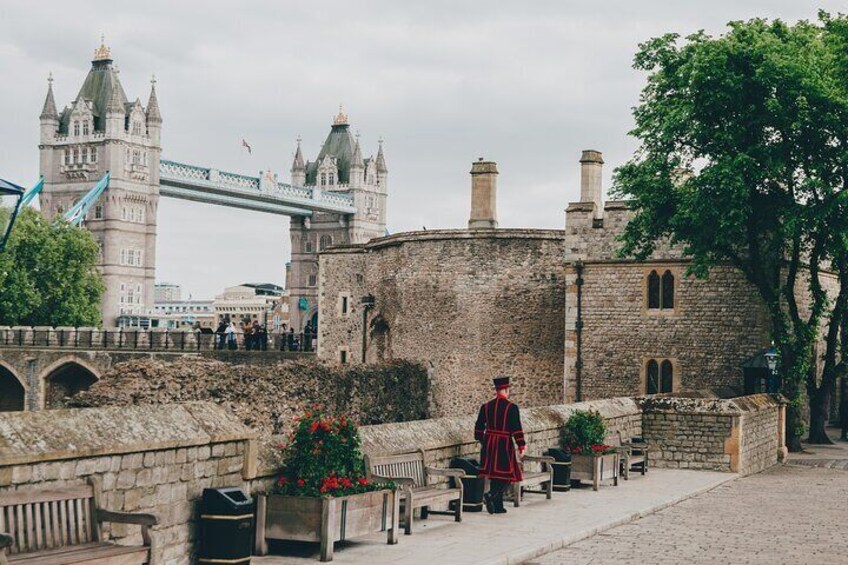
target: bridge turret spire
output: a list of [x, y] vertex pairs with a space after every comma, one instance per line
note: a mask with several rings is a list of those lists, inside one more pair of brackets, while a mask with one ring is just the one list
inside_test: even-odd
[[291, 170], [291, 181], [294, 186], [304, 186], [306, 182], [306, 165], [303, 158], [301, 147], [301, 137], [298, 135], [297, 142], [297, 146]]
[[378, 141], [379, 146], [378, 153], [376, 160], [376, 169], [378, 173], [387, 173], [388, 171], [385, 160], [383, 150], [383, 140], [381, 137]]
[[53, 81], [52, 72], [48, 78], [48, 91], [40, 118], [43, 120], [58, 120], [59, 117], [56, 106], [52, 86]]
[[161, 124], [162, 118], [159, 107], [155, 86], [157, 81], [154, 74], [151, 79], [151, 89], [147, 106], [147, 118], [148, 124], [153, 123], [157, 123]]

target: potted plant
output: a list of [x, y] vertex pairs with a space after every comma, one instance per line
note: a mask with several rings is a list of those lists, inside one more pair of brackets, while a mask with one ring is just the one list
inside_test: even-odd
[[578, 481], [592, 481], [594, 491], [598, 489], [601, 481], [611, 479], [614, 485], [618, 485], [619, 465], [619, 454], [617, 449], [604, 443], [606, 431], [603, 419], [598, 412], [578, 410], [571, 415], [565, 425], [562, 442], [563, 448], [572, 454], [571, 475], [571, 480]]
[[332, 561], [334, 542], [386, 530], [389, 545], [397, 543], [399, 499], [392, 484], [370, 482], [366, 479], [357, 426], [345, 416], [334, 418], [324, 413], [320, 406], [312, 405], [305, 410], [302, 417], [295, 419], [295, 428], [283, 448], [283, 469], [271, 494], [258, 496], [257, 519], [257, 553], [267, 554], [267, 540], [281, 540], [315, 542], [320, 543], [320, 561]]

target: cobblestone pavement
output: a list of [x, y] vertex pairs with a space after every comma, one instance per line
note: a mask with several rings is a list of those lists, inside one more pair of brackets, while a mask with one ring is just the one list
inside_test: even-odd
[[731, 563], [742, 564], [845, 565], [848, 561], [848, 473], [842, 470], [787, 465], [775, 467], [762, 473], [728, 483], [706, 493], [626, 525], [620, 526], [529, 562], [535, 565], [595, 565], [628, 563], [695, 564]]

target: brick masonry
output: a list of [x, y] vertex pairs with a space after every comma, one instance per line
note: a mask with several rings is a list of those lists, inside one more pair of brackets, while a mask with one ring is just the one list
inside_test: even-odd
[[369, 294], [374, 297], [374, 306], [367, 311], [366, 361], [390, 358], [403, 358], [423, 362], [430, 368], [433, 394], [432, 415], [449, 416], [471, 413], [490, 393], [492, 375], [505, 374], [513, 376], [513, 396], [524, 406], [540, 406], [563, 402], [563, 325], [564, 319], [563, 232], [554, 230], [503, 230], [445, 230], [405, 233], [374, 240], [365, 245], [333, 248], [320, 255], [319, 309], [321, 318], [318, 357], [340, 362], [343, 351], [347, 360], [362, 360], [363, 307], [360, 299]]

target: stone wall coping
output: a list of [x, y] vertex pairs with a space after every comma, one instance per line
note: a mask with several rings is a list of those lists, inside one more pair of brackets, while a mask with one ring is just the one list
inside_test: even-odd
[[776, 408], [788, 402], [782, 395], [762, 393], [729, 399], [704, 398], [658, 397], [640, 397], [634, 400], [641, 406], [643, 413], [679, 413], [727, 416], [738, 416], [749, 413]]
[[[420, 448], [427, 451], [477, 443], [473, 434], [476, 415], [461, 416], [363, 426], [359, 428], [363, 454], [399, 454], [413, 452]], [[641, 410], [633, 398], [624, 397], [561, 405], [525, 408], [521, 409], [521, 419], [525, 434], [561, 428], [573, 412], [579, 410], [596, 410], [606, 419], [641, 414]], [[263, 442], [259, 449], [258, 477], [269, 477], [278, 474], [280, 461], [278, 444], [285, 442], [285, 436], [275, 436]]]
[[224, 407], [211, 402], [188, 402], [180, 404], [148, 405], [0, 413], [0, 467], [23, 464], [151, 451], [256, 439], [258, 434], [246, 426]]
[[375, 238], [364, 244], [359, 245], [335, 246], [324, 251], [323, 254], [333, 254], [354, 253], [383, 248], [410, 242], [458, 240], [522, 239], [531, 240], [543, 240], [564, 241], [566, 230], [497, 228], [495, 229], [447, 229], [403, 232], [379, 238]]

